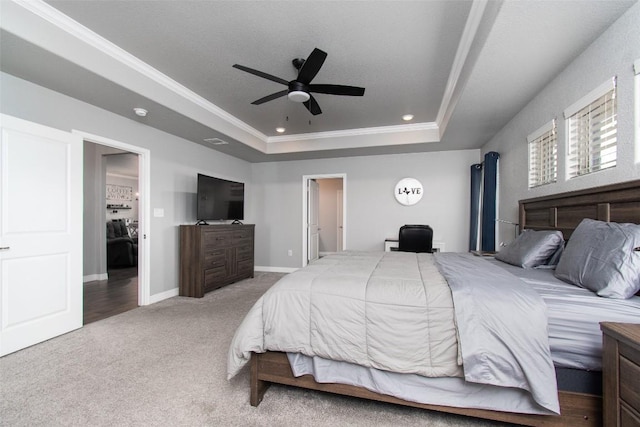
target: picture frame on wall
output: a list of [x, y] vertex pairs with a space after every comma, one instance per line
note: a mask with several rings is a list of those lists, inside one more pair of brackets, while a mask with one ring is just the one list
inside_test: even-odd
[[106, 199], [113, 201], [131, 201], [133, 194], [133, 187], [129, 186], [124, 186], [112, 184], [106, 184]]

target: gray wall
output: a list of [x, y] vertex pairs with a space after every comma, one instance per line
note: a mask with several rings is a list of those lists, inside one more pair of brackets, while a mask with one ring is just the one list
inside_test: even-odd
[[[197, 172], [245, 182], [247, 223], [256, 223], [256, 265], [275, 267], [297, 267], [301, 266], [302, 228], [302, 176], [312, 174], [346, 173], [347, 229], [346, 249], [363, 250], [382, 250], [385, 237], [395, 237], [400, 226], [406, 223], [426, 223], [434, 227], [434, 239], [444, 242], [447, 251], [466, 251], [468, 230], [469, 166], [480, 160], [480, 150], [344, 158], [303, 161], [251, 164], [192, 143], [90, 105], [2, 73], [0, 110], [4, 113], [67, 131], [75, 129], [148, 149], [151, 153], [151, 208], [164, 208], [165, 216], [161, 218], [150, 217], [149, 237], [151, 241], [151, 295], [174, 289], [178, 283], [178, 225], [195, 222], [195, 177]], [[559, 75], [483, 148], [482, 152], [497, 151], [501, 154], [500, 171], [500, 218], [516, 220], [518, 199], [630, 180], [640, 175], [640, 167], [634, 151], [633, 110], [633, 61], [640, 58], [640, 4], [636, 4]], [[561, 160], [559, 182], [531, 190], [527, 189], [527, 155], [526, 136], [554, 117], [561, 118], [563, 109], [613, 75], [618, 75], [619, 142], [618, 167], [566, 182], [564, 164]], [[392, 192], [397, 180], [412, 176], [422, 182], [426, 194], [418, 205], [406, 208], [395, 201]], [[84, 233], [89, 234], [103, 223], [95, 219], [96, 215], [88, 215]], [[563, 121], [559, 120], [560, 159], [565, 155]], [[506, 242], [514, 235], [509, 225], [502, 233]], [[85, 199], [92, 202], [99, 199], [85, 188]], [[101, 254], [87, 253], [94, 264]], [[287, 249], [293, 249], [293, 256], [287, 256]]]
[[97, 207], [102, 206], [99, 187], [100, 181], [99, 176], [101, 168], [96, 165], [96, 158], [98, 158], [97, 149], [97, 145], [84, 143], [83, 196], [84, 196], [83, 209], [83, 274], [88, 282], [97, 278], [92, 276], [106, 273], [106, 249], [100, 250], [100, 231], [95, 225], [101, 221], [100, 211]]
[[[434, 240], [444, 242], [446, 251], [466, 251], [468, 246], [469, 182], [469, 166], [480, 161], [479, 150], [457, 151], [341, 158], [284, 162], [260, 163], [252, 165], [254, 189], [253, 206], [255, 210], [252, 215], [256, 220], [256, 265], [296, 268], [302, 266], [302, 231], [303, 175], [346, 173], [345, 181], [347, 225], [346, 250], [383, 250], [385, 237], [397, 237], [399, 226], [412, 223], [430, 224], [434, 230]], [[406, 207], [396, 202], [393, 193], [395, 184], [404, 177], [412, 177], [421, 181], [425, 195], [417, 205]], [[286, 254], [290, 248], [293, 252], [293, 257]]]
[[[483, 154], [488, 151], [500, 152], [500, 218], [517, 221], [518, 200], [636, 179], [640, 177], [640, 160], [635, 156], [633, 106], [634, 86], [633, 62], [640, 58], [640, 2], [631, 8], [586, 50], [582, 53], [559, 75], [553, 80], [483, 148]], [[564, 109], [613, 76], [617, 76], [618, 88], [618, 154], [616, 167], [569, 180], [565, 179], [565, 122], [563, 118]], [[528, 156], [526, 136], [554, 118], [558, 119], [559, 170], [558, 182], [528, 190], [527, 172]], [[501, 240], [507, 242], [514, 238], [512, 227], [503, 225], [500, 230]]]
[[[2, 73], [0, 77], [1, 90], [0, 112], [37, 123], [67, 131], [74, 129], [148, 149], [151, 154], [151, 209], [164, 208], [165, 216], [161, 218], [150, 217], [149, 233], [151, 256], [150, 276], [151, 295], [174, 289], [178, 286], [178, 224], [195, 224], [196, 176], [197, 172], [245, 182], [247, 195], [247, 211], [252, 213], [251, 165], [247, 162], [220, 153], [98, 108], [6, 74]], [[85, 232], [93, 230], [97, 227], [104, 229], [104, 221], [97, 224], [85, 223]], [[249, 213], [245, 221], [249, 223], [254, 220]], [[96, 255], [89, 252], [86, 256], [96, 259]], [[87, 200], [98, 200], [90, 195]]]

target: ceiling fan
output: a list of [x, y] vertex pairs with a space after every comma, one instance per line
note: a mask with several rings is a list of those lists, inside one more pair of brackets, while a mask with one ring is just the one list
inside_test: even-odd
[[324, 62], [327, 56], [327, 53], [315, 47], [306, 60], [302, 58], [297, 58], [291, 61], [293, 65], [298, 71], [298, 75], [296, 79], [291, 81], [287, 81], [281, 78], [244, 66], [235, 63], [233, 67], [257, 76], [288, 86], [288, 89], [283, 90], [264, 97], [252, 102], [253, 105], [259, 105], [286, 95], [291, 101], [303, 103], [308, 110], [314, 115], [320, 115], [322, 112], [318, 103], [311, 93], [352, 96], [363, 96], [365, 89], [360, 87], [340, 85], [322, 84], [312, 84], [310, 83], [318, 73]]

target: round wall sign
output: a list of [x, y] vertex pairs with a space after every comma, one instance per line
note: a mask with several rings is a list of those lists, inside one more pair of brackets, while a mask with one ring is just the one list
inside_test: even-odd
[[401, 204], [407, 206], [413, 205], [420, 201], [423, 195], [423, 188], [421, 183], [417, 180], [413, 178], [405, 178], [396, 183], [394, 195], [397, 201]]

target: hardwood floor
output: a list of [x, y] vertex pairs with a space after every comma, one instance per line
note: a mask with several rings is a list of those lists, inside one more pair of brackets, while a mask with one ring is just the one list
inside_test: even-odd
[[88, 282], [84, 284], [84, 308], [83, 323], [86, 324], [110, 317], [138, 307], [138, 272], [137, 267], [114, 269], [108, 271], [108, 280]]

